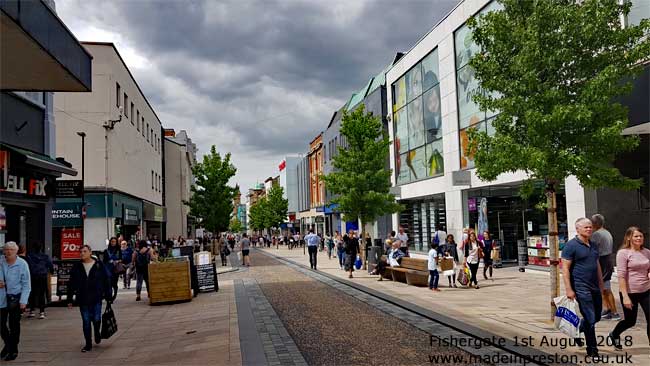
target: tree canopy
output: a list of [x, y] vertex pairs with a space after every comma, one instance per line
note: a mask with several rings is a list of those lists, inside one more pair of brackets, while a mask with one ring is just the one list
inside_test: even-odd
[[338, 152], [332, 159], [335, 170], [327, 175], [323, 176], [326, 188], [336, 196], [330, 202], [339, 206], [335, 209], [344, 214], [346, 220], [351, 221], [361, 220], [362, 224], [371, 222], [380, 216], [399, 211], [401, 207], [395, 200], [394, 195], [390, 193], [391, 181], [391, 170], [386, 168], [386, 161], [389, 155], [389, 140], [382, 127], [381, 119], [369, 113], [365, 113], [363, 105], [350, 113], [344, 112], [341, 124], [341, 134], [346, 137], [348, 144], [346, 148], [338, 147]]
[[203, 156], [203, 161], [196, 164], [192, 169], [195, 180], [194, 184], [191, 188], [192, 195], [190, 201], [185, 203], [190, 207], [190, 214], [196, 217], [200, 220], [202, 226], [212, 232], [217, 233], [225, 231], [229, 228], [230, 222], [230, 216], [233, 210], [233, 199], [239, 190], [238, 186], [230, 186], [229, 181], [236, 174], [236, 169], [230, 160], [231, 156], [228, 152], [223, 159], [214, 146], [211, 147], [210, 153]]
[[267, 195], [259, 199], [255, 204], [251, 206], [249, 216], [249, 224], [252, 229], [257, 230], [276, 228], [279, 228], [282, 223], [286, 221], [288, 210], [288, 200], [283, 197], [283, 188], [280, 186], [274, 186], [268, 191]]

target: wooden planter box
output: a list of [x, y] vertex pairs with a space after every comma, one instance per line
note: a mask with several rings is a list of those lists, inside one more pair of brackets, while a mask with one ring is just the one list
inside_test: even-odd
[[179, 301], [191, 301], [192, 295], [190, 269], [190, 262], [186, 260], [184, 261], [158, 262], [151, 262], [148, 267], [149, 281], [148, 295], [150, 304], [154, 304]]

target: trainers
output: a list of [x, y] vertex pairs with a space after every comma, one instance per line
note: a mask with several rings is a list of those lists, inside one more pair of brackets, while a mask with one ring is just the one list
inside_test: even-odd
[[137, 301], [141, 301], [141, 299], [140, 295], [137, 295], [136, 300]]
[[[602, 315], [601, 314], [601, 319], [604, 320], [613, 320], [613, 316], [611, 312], [608, 311], [606, 314]], [[619, 318], [620, 320], [620, 317]]]
[[46, 316], [45, 312], [40, 312], [38, 319], [45, 319], [46, 317]]
[[587, 352], [587, 357], [589, 357], [591, 358], [591, 362], [596, 363], [600, 362], [601, 359], [599, 354], [597, 350], [592, 350]]
[[610, 313], [611, 318], [609, 319], [614, 320], [621, 320], [621, 316], [617, 313]]
[[579, 337], [578, 338], [574, 338], [574, 341], [577, 347], [584, 347], [585, 344], [583, 339]]
[[605, 311], [604, 309], [601, 313], [601, 318], [603, 318], [612, 312], [610, 311], [612, 310], [607, 309]]
[[615, 338], [613, 337], [611, 332], [610, 332], [607, 337], [607, 343], [610, 344], [618, 351], [622, 350], [622, 346], [620, 340], [620, 336], [619, 338]]
[[35, 317], [35, 313], [34, 311], [30, 311], [27, 317], [29, 318], [33, 318]]

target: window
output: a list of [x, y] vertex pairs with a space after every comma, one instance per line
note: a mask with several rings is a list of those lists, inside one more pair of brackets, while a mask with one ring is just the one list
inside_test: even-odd
[[[481, 111], [479, 107], [471, 98], [478, 93], [484, 93], [474, 75], [474, 71], [468, 64], [471, 58], [480, 50], [473, 40], [471, 31], [466, 24], [454, 32], [455, 51], [457, 100], [460, 150], [460, 165], [461, 169], [469, 169], [474, 167], [474, 152], [469, 150], [469, 144], [468, 133], [469, 129], [476, 129], [490, 133], [494, 133], [494, 129], [491, 126], [491, 121], [496, 114], [494, 111]], [[479, 12], [479, 15], [502, 8], [502, 6], [496, 2], [492, 2]]]
[[134, 103], [132, 102], [130, 106], [130, 114], [131, 118], [130, 120], [132, 125], [134, 125], [133, 119], [134, 115]]
[[150, 129], [150, 135], [151, 139], [150, 141], [148, 137], [148, 141], [152, 142], [151, 143], [152, 148], [153, 146], [153, 140], [154, 136], [153, 132], [153, 128]]
[[442, 157], [442, 121], [440, 107], [440, 93], [438, 63], [438, 52], [436, 48], [392, 85], [393, 101], [393, 118], [395, 158], [395, 169], [398, 184], [403, 184], [443, 174], [444, 168]]
[[116, 105], [119, 109], [120, 106], [121, 98], [121, 88], [119, 84], [119, 83], [116, 82]]
[[626, 25], [630, 25], [634, 26], [639, 25], [642, 19], [646, 19], [650, 18], [650, 3], [646, 0], [630, 0], [632, 4], [630, 11], [627, 16]]
[[142, 135], [144, 138], [145, 134], [145, 124], [144, 117], [141, 118], [142, 131]]
[[125, 92], [124, 97], [124, 113], [125, 117], [129, 118], [129, 109], [128, 111], [129, 103], [129, 99], [127, 94]]
[[154, 188], [154, 172], [152, 169], [151, 174], [151, 184], [153, 190]]
[[149, 125], [147, 122], [147, 134], [146, 139], [147, 137], [147, 142], [151, 141], [150, 140], [150, 131], [151, 131], [149, 127]]
[[136, 120], [137, 126], [137, 130], [140, 131], [140, 113], [138, 109], [137, 111], [137, 116]]

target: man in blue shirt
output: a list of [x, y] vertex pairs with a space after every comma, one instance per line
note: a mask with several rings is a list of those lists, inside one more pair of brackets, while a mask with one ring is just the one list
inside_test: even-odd
[[31, 285], [30, 274], [28, 264], [25, 260], [17, 256], [18, 246], [14, 241], [8, 241], [4, 247], [4, 257], [0, 257], [0, 266], [2, 273], [2, 281], [0, 285], [6, 292], [6, 296], [0, 296], [0, 334], [4, 342], [4, 347], [0, 353], [0, 357], [6, 361], [11, 361], [16, 359], [18, 355], [18, 348], [20, 333], [20, 324], [21, 314], [25, 309], [27, 305], [31, 289]]
[[321, 240], [319, 236], [315, 234], [313, 229], [310, 228], [308, 236], [307, 234], [304, 239], [307, 245], [308, 250], [311, 269], [316, 270], [318, 248]]
[[[595, 359], [599, 359], [595, 329], [595, 324], [601, 319], [602, 303], [601, 294], [604, 290], [602, 273], [599, 263], [599, 254], [597, 246], [590, 239], [593, 231], [592, 222], [586, 218], [580, 218], [575, 223], [577, 235], [566, 244], [562, 252], [562, 270], [567, 298], [577, 300], [583, 318], [580, 325], [580, 330], [584, 333], [587, 346], [587, 355]], [[577, 343], [581, 344], [582, 340], [578, 338]]]

